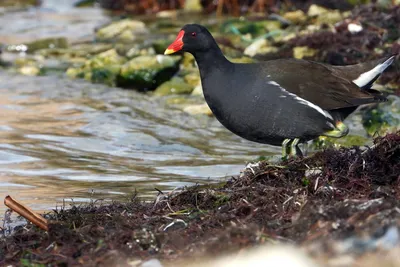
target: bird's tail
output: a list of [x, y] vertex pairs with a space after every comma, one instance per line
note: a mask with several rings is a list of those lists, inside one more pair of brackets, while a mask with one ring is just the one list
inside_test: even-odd
[[[360, 74], [357, 78], [353, 80], [353, 84], [354, 83], [362, 89], [368, 91], [370, 90], [377, 91], [372, 89], [371, 88], [373, 84], [386, 69], [394, 62], [395, 58], [398, 55], [392, 55], [381, 63], [378, 64], [373, 68]], [[373, 93], [372, 91], [369, 93]]]

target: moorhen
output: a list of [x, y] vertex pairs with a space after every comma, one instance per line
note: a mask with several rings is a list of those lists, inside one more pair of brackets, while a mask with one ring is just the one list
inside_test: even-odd
[[343, 120], [360, 105], [388, 100], [378, 91], [371, 88], [372, 84], [380, 75], [395, 59], [395, 55], [385, 59], [347, 66], [335, 66], [312, 61], [295, 59], [280, 59], [254, 63], [241, 64], [229, 62], [225, 57], [211, 34], [205, 27], [195, 24], [186, 24], [178, 34], [175, 41], [166, 49], [165, 54], [172, 54], [180, 51], [189, 52], [194, 56], [199, 68], [204, 95], [205, 99], [216, 118], [229, 130], [239, 136], [248, 140], [277, 146], [282, 144], [282, 156], [301, 154], [298, 144], [323, 136], [339, 138], [345, 136], [349, 131]]

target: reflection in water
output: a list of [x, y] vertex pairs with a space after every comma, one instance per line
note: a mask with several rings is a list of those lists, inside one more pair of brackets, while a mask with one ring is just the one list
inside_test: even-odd
[[[246, 161], [265, 154], [267, 150], [279, 153], [278, 149], [245, 141], [227, 131], [213, 118], [191, 116], [164, 106], [165, 101], [131, 91], [91, 84], [81, 81], [66, 80], [59, 77], [26, 77], [4, 73], [0, 73], [0, 175], [0, 199], [9, 194], [38, 210], [46, 210], [62, 203], [63, 199], [72, 199], [79, 201], [102, 198], [120, 198], [138, 190], [143, 197], [155, 194], [155, 187], [162, 190], [170, 190], [178, 186], [221, 181], [223, 177], [238, 173], [243, 167]], [[3, 205], [0, 209], [1, 215], [5, 209]]]

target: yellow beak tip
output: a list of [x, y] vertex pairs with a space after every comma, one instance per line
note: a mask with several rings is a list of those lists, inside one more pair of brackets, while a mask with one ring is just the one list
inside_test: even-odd
[[171, 49], [166, 49], [164, 53], [164, 55], [168, 55], [174, 53], [175, 51]]

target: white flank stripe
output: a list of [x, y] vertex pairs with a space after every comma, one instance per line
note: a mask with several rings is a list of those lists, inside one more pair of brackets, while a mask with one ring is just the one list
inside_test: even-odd
[[[289, 92], [277, 83], [274, 81], [269, 81], [268, 84], [276, 86], [286, 94], [293, 97], [295, 99], [300, 103], [308, 106], [316, 110], [327, 118], [333, 120], [333, 118], [329, 113], [325, 111], [320, 107], [300, 97], [295, 94]], [[280, 97], [284, 97], [283, 95]]]
[[369, 71], [361, 74], [357, 79], [353, 80], [353, 84], [354, 82], [357, 86], [362, 87], [366, 85], [373, 79], [378, 75], [379, 75], [388, 67], [392, 64], [394, 60], [394, 56], [393, 56], [389, 58], [389, 59], [382, 63], [378, 65]]

